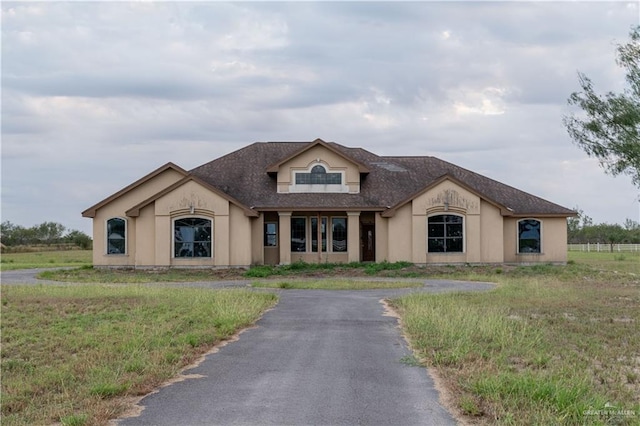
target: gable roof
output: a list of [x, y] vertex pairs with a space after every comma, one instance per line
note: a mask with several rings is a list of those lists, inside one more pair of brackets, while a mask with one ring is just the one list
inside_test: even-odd
[[110, 196], [101, 201], [82, 212], [82, 216], [91, 218], [95, 217], [97, 210], [118, 198], [168, 170], [173, 170], [187, 177], [188, 172], [180, 167], [171, 162], [169, 162], [160, 167]]
[[336, 149], [331, 145], [319, 138], [310, 143], [305, 143], [299, 150], [292, 153], [286, 157], [279, 160], [278, 162], [267, 167], [267, 173], [277, 173], [281, 165], [303, 153], [317, 146], [321, 146], [338, 155], [357, 166], [360, 173], [368, 173], [369, 169], [363, 164], [341, 151]]
[[257, 217], [258, 213], [255, 211], [250, 209], [234, 198], [205, 182], [193, 175], [189, 175], [167, 187], [145, 200], [139, 203], [125, 212], [126, 215], [130, 217], [138, 217], [141, 209], [154, 202], [163, 196], [182, 186], [186, 183], [192, 181], [197, 183], [226, 199], [244, 210], [246, 216], [252, 216]]
[[[189, 173], [256, 211], [281, 210], [344, 210], [385, 211], [399, 208], [441, 180], [444, 176], [460, 184], [483, 199], [499, 207], [504, 215], [523, 216], [574, 216], [576, 212], [434, 157], [424, 156], [391, 157], [379, 156], [361, 148], [353, 148], [317, 139], [311, 142], [257, 142], [195, 168]], [[275, 172], [285, 162], [319, 144], [358, 165], [361, 175], [360, 194], [333, 193], [278, 193], [276, 179], [268, 174]]]

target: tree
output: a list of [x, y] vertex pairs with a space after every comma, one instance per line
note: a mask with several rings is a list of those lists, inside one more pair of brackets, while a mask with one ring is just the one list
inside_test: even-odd
[[620, 94], [609, 92], [603, 96], [595, 93], [591, 80], [582, 73], [578, 73], [579, 83], [583, 91], [571, 93], [567, 103], [580, 107], [584, 113], [582, 117], [573, 115], [564, 117], [563, 122], [573, 141], [589, 155], [598, 159], [605, 172], [615, 176], [623, 173], [631, 175], [633, 184], [640, 187], [640, 26], [635, 26], [630, 32], [630, 42], [617, 46], [617, 56], [616, 63], [626, 71], [626, 80], [629, 87]]
[[71, 243], [83, 249], [87, 250], [92, 248], [92, 239], [86, 234], [80, 231], [76, 230], [72, 230], [64, 237], [64, 241]]

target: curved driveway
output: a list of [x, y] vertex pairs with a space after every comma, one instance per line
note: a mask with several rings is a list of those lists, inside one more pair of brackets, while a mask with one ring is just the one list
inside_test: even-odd
[[[411, 292], [480, 291], [492, 288], [491, 284], [433, 280], [423, 280], [424, 288], [397, 290], [328, 291], [324, 290], [281, 290], [279, 304], [262, 317], [255, 326], [241, 334], [239, 340], [222, 347], [217, 353], [208, 355], [200, 365], [183, 373], [197, 377], [172, 384], [144, 398], [139, 404], [144, 408], [139, 416], [118, 420], [119, 425], [424, 425], [454, 425], [456, 420], [438, 402], [438, 394], [426, 370], [403, 361], [412, 355], [402, 336], [396, 319], [385, 315], [381, 299]], [[247, 281], [218, 283], [196, 283], [203, 287], [244, 286]], [[13, 281], [3, 271], [2, 282]]]

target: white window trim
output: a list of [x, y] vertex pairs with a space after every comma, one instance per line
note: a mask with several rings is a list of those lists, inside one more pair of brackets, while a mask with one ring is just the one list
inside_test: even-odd
[[[349, 187], [346, 183], [346, 174], [344, 170], [332, 170], [327, 164], [317, 161], [310, 164], [306, 170], [291, 170], [291, 183], [289, 186], [289, 193], [349, 193]], [[304, 174], [311, 173], [312, 168], [319, 165], [323, 167], [327, 173], [337, 173], [341, 174], [341, 178], [342, 184], [296, 184], [296, 174]]]
[[[521, 218], [516, 221], [516, 255], [521, 256], [539, 256], [543, 254], [544, 243], [543, 238], [543, 220], [531, 217], [526, 218]], [[532, 220], [537, 221], [540, 225], [540, 252], [520, 252], [520, 246], [519, 225], [521, 221], [525, 221], [528, 220]]]
[[[106, 256], [128, 256], [128, 221], [125, 217], [115, 216], [108, 218], [104, 221], [104, 245], [103, 249]], [[108, 222], [114, 219], [120, 219], [124, 221], [125, 227], [124, 235], [125, 243], [125, 253], [109, 253], [108, 246], [109, 242], [108, 233]]]
[[[171, 219], [171, 258], [176, 260], [191, 261], [205, 259], [211, 259], [215, 258], [215, 222], [214, 218], [200, 215], [185, 215], [181, 216], [176, 216]], [[191, 218], [196, 218], [209, 220], [211, 223], [211, 256], [207, 257], [175, 257], [175, 220], [189, 219]]]
[[[439, 212], [435, 212], [428, 214], [425, 222], [426, 228], [426, 253], [432, 255], [446, 255], [448, 256], [464, 254], [466, 253], [466, 242], [467, 238], [466, 223], [466, 217], [465, 215], [449, 211], [443, 211]], [[457, 216], [462, 218], [463, 240], [463, 247], [461, 252], [429, 252], [429, 218], [442, 215], [446, 215]]]

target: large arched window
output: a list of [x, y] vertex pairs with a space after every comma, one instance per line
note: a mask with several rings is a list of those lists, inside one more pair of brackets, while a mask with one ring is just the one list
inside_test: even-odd
[[428, 243], [428, 252], [432, 253], [451, 252], [456, 252], [461, 253], [464, 249], [464, 242], [463, 217], [455, 215], [436, 215], [428, 218], [428, 233], [427, 237]]
[[179, 258], [191, 258], [212, 257], [212, 221], [204, 218], [191, 217], [187, 218], [174, 219], [174, 257]]
[[534, 219], [527, 219], [518, 221], [518, 253], [541, 253], [541, 222]]
[[126, 220], [121, 218], [112, 218], [106, 221], [106, 254], [126, 254]]

